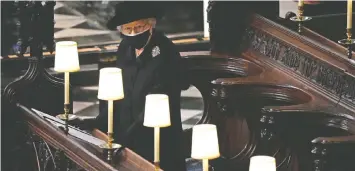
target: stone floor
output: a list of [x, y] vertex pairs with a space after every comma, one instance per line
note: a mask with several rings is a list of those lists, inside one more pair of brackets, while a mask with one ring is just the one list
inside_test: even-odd
[[[71, 40], [77, 42], [79, 46], [84, 46], [115, 41], [119, 41], [120, 38], [117, 32], [113, 32], [106, 29], [101, 22], [96, 19], [100, 14], [97, 15], [93, 12], [86, 14], [87, 11], [81, 7], [78, 0], [75, 7], [70, 1], [66, 2], [61, 2], [57, 1], [55, 8], [55, 14], [54, 18], [55, 22], [55, 31], [54, 36], [56, 41]], [[168, 34], [177, 33], [184, 33], [199, 32], [203, 31], [202, 16], [190, 14], [192, 12], [202, 15], [202, 1], [201, 3], [201, 13], [197, 10], [190, 10], [195, 8], [197, 4], [184, 8], [177, 8], [179, 13], [178, 15], [172, 10], [170, 10], [170, 16], [173, 20], [167, 18], [161, 22], [156, 26]], [[191, 128], [201, 118], [203, 109], [203, 102], [200, 92], [194, 87], [191, 88], [181, 93], [181, 111], [182, 125], [184, 129]], [[90, 87], [75, 87], [73, 90], [73, 109], [75, 114], [90, 117], [97, 116], [99, 109], [97, 94], [98, 86], [92, 86]], [[188, 160], [187, 163], [188, 167], [188, 171], [202, 171], [200, 161]], [[9, 82], [13, 80], [14, 76], [8, 76], [9, 80], [6, 80], [4, 75], [2, 75], [2, 81]], [[196, 8], [199, 8], [198, 3]], [[101, 12], [106, 10], [104, 8]]]
[[[184, 129], [190, 128], [198, 122], [202, 115], [203, 109], [203, 102], [202, 97], [199, 91], [194, 87], [190, 87], [187, 91], [182, 91], [181, 96], [181, 111], [182, 125]], [[99, 109], [99, 103], [97, 99], [97, 94], [98, 86], [93, 86], [91, 87], [78, 87], [73, 89], [73, 110], [75, 114], [82, 116], [97, 116]]]
[[[203, 102], [202, 97], [199, 91], [194, 87], [190, 87], [189, 89], [181, 92], [181, 111], [182, 125], [184, 129], [190, 128], [195, 125], [202, 115], [204, 105]], [[99, 104], [97, 98], [97, 94], [98, 86], [92, 86], [90, 87], [78, 87], [73, 89], [73, 112], [78, 115], [83, 116], [87, 116], [91, 117], [93, 116], [97, 116], [99, 109]], [[186, 159], [187, 171], [202, 171], [202, 162], [198, 160], [190, 159]]]
[[[112, 1], [96, 1], [61, 1], [56, 2], [54, 18], [55, 22], [55, 30], [54, 35], [56, 42], [69, 40], [77, 42], [79, 46], [89, 46], [89, 45], [120, 41], [120, 37], [118, 33], [119, 32], [107, 30], [106, 23], [114, 14], [114, 5], [118, 2]], [[157, 23], [157, 28], [163, 31], [167, 34], [172, 34], [203, 31], [202, 2], [164, 2], [167, 9], [165, 17]]]
[[55, 27], [54, 37], [56, 41], [62, 41], [67, 40], [76, 41], [79, 46], [83, 46], [91, 44], [97, 44], [112, 41], [119, 41], [120, 39], [117, 33], [108, 30], [99, 23], [89, 18], [80, 11], [70, 6], [64, 2], [56, 2], [54, 18], [55, 22], [54, 29]]

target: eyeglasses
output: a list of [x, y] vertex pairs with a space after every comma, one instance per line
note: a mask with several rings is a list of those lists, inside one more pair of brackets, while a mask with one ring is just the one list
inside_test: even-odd
[[133, 27], [128, 26], [124, 26], [118, 27], [118, 29], [121, 33], [125, 35], [129, 35], [131, 36], [139, 34], [149, 29], [148, 24], [143, 24], [145, 25], [137, 25]]

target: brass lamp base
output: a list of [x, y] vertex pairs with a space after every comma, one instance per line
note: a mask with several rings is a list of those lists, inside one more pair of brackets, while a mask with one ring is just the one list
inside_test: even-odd
[[99, 147], [103, 149], [112, 150], [118, 149], [122, 147], [122, 145], [114, 143], [112, 143], [112, 147], [108, 146], [110, 145], [106, 143], [105, 144], [101, 144]]
[[154, 162], [155, 171], [160, 171], [160, 162]]
[[289, 19], [292, 21], [297, 22], [298, 22], [298, 33], [302, 33], [302, 22], [308, 21], [312, 19], [311, 17], [305, 16], [296, 16]]
[[[67, 114], [68, 116], [68, 121], [69, 121], [73, 120], [77, 118], [77, 116], [73, 114]], [[60, 114], [55, 117], [62, 120], [66, 120], [66, 114]]]
[[349, 39], [343, 39], [338, 41], [338, 43], [343, 45], [347, 47], [347, 54], [350, 64], [355, 65], [355, 62], [353, 58], [352, 60], [352, 47], [355, 43], [355, 39], [347, 38]]
[[341, 39], [343, 40], [339, 40], [338, 43], [345, 45], [350, 45], [355, 44], [355, 39]]
[[292, 21], [299, 22], [303, 22], [308, 21], [312, 19], [312, 17], [306, 16], [295, 16], [289, 19]]
[[105, 143], [106, 144], [101, 144], [99, 147], [103, 149], [107, 150], [107, 161], [111, 164], [112, 164], [113, 158], [113, 152], [117, 149], [121, 148], [122, 146], [120, 144], [112, 143], [111, 144]]

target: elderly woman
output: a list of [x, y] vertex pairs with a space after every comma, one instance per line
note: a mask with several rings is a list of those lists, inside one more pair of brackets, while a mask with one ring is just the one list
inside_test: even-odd
[[[114, 113], [114, 136], [115, 142], [125, 145], [149, 161], [153, 161], [154, 157], [154, 133], [153, 128], [143, 127], [145, 100], [146, 95], [153, 93], [168, 94], [170, 103], [171, 126], [166, 128], [161, 128], [161, 140], [160, 165], [163, 170], [172, 171], [182, 171], [186, 170], [182, 147], [182, 128], [180, 112], [180, 97], [181, 89], [179, 85], [180, 71], [180, 61], [181, 57], [174, 44], [162, 33], [155, 29], [156, 19], [161, 18], [161, 12], [153, 5], [149, 2], [126, 1], [118, 4], [116, 8], [116, 15], [109, 21], [107, 25], [109, 29], [118, 31], [121, 35], [122, 39], [117, 52], [117, 67], [122, 69], [124, 93], [124, 99], [115, 102]], [[104, 132], [107, 132], [107, 105], [103, 104], [99, 116], [95, 119], [94, 126]], [[106, 103], [102, 101], [99, 103]]]

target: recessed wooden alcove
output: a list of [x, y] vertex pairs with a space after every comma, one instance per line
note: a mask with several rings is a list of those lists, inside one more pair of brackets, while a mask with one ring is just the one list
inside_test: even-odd
[[[276, 157], [279, 165], [283, 164], [288, 158], [290, 152], [285, 143], [273, 132], [275, 119], [262, 113], [263, 106], [297, 106], [304, 105], [311, 102], [313, 98], [312, 95], [296, 87], [289, 85], [281, 85], [269, 83], [236, 81], [233, 83], [223, 83], [222, 79], [213, 81], [214, 87], [212, 94], [214, 100], [210, 101], [208, 114], [209, 122], [217, 125], [218, 129], [221, 153], [223, 157], [216, 161], [216, 168], [223, 170], [248, 169], [249, 158], [254, 155], [270, 155]], [[242, 79], [249, 79], [247, 77]]]
[[235, 78], [251, 76], [255, 76], [261, 74], [263, 71], [262, 67], [257, 64], [251, 62], [247, 60], [239, 58], [230, 58], [220, 57], [217, 55], [210, 55], [209, 52], [185, 52], [181, 55], [183, 55], [184, 80], [184, 84], [189, 85], [195, 86], [201, 93], [204, 100], [204, 104], [208, 102], [212, 87], [211, 81], [220, 78]]
[[[208, 52], [182, 52], [183, 57], [184, 71], [184, 84], [188, 86], [195, 86], [200, 92], [203, 98], [204, 106], [204, 113], [201, 119], [197, 124], [202, 123], [209, 122], [206, 114], [209, 110], [208, 104], [210, 100], [210, 96], [212, 89], [212, 81], [218, 78], [235, 78], [251, 76], [255, 76], [260, 74], [264, 71], [260, 66], [247, 60], [239, 58], [229, 58], [221, 57], [217, 55], [212, 55]], [[190, 157], [190, 150], [191, 138], [192, 134], [191, 129], [187, 129], [184, 134], [186, 153], [186, 157]]]
[[[253, 15], [252, 20], [245, 33], [238, 29], [238, 34], [245, 34], [245, 40], [235, 40], [230, 47], [242, 42], [245, 48], [242, 54], [238, 55], [220, 54], [205, 52], [192, 52], [182, 53], [186, 73], [184, 77], [187, 85], [193, 85], [198, 88], [203, 96], [205, 105], [204, 114], [199, 123], [212, 123], [217, 125], [219, 134], [222, 157], [211, 162], [216, 171], [243, 170], [248, 170], [249, 158], [253, 155], [261, 154], [275, 156], [279, 167], [279, 171], [337, 170], [346, 171], [354, 171], [355, 149], [355, 68], [348, 63], [345, 53], [345, 49], [305, 28], [303, 35], [266, 19], [258, 15]], [[61, 153], [66, 154], [72, 161], [88, 170], [115, 170], [93, 155], [97, 151], [73, 141], [42, 119], [30, 112], [21, 113], [17, 108], [7, 108], [10, 110], [2, 110], [6, 127], [6, 154], [15, 154], [5, 157], [10, 161], [25, 167], [33, 165], [23, 153], [21, 146], [33, 151], [35, 143], [31, 137], [38, 137]], [[63, 93], [63, 82], [43, 71], [43, 66], [49, 66], [31, 59], [31, 64], [27, 73], [22, 78], [8, 86], [2, 95], [7, 98], [2, 103], [9, 102], [13, 105], [6, 104], [1, 106], [14, 107], [13, 103], [19, 103], [30, 108], [37, 108], [45, 112], [55, 114], [62, 111]], [[88, 55], [80, 54], [81, 58], [97, 62], [97, 54], [108, 56], [114, 54], [116, 47], [108, 51], [98, 48], [92, 48], [93, 51], [83, 51]], [[232, 23], [235, 27], [244, 24], [237, 21], [239, 16], [229, 16], [231, 20], [214, 24]], [[189, 157], [191, 130], [185, 133], [187, 157]], [[28, 137], [22, 135], [28, 135], [28, 125], [32, 130]], [[185, 44], [188, 49], [193, 49], [191, 44]], [[228, 36], [233, 33], [223, 33]], [[237, 32], [231, 28], [230, 32]], [[217, 46], [224, 47], [224, 43]]]
[[[354, 68], [347, 61], [344, 49], [322, 37], [322, 43], [318, 42], [320, 36], [304, 28], [306, 35], [301, 35], [294, 31], [266, 19], [258, 15], [253, 15], [251, 23], [246, 30], [243, 42], [243, 53], [237, 56], [233, 52], [221, 54], [217, 53], [210, 53], [210, 56], [218, 56], [219, 58], [245, 60], [259, 67], [261, 72], [240, 77], [230, 75], [226, 78], [220, 77], [212, 82], [210, 92], [201, 123], [211, 123], [217, 125], [222, 157], [211, 162], [216, 171], [243, 170], [248, 170], [250, 157], [254, 155], [266, 155], [275, 156], [279, 170], [301, 171], [308, 170], [354, 170], [354, 166], [350, 161], [355, 159], [355, 139], [354, 116], [355, 112], [354, 93]], [[345, 152], [342, 156], [339, 151]], [[312, 40], [316, 36], [318, 40]]]

